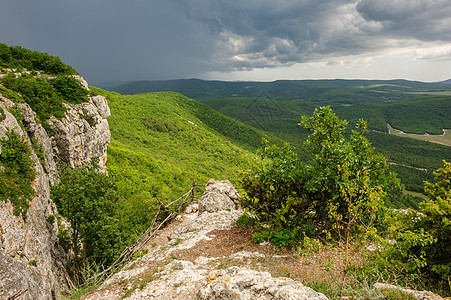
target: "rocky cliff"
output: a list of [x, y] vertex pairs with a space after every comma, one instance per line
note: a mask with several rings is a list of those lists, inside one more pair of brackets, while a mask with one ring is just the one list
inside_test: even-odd
[[[3, 115], [0, 119], [0, 140], [7, 140], [12, 132], [21, 137], [24, 142], [30, 145], [36, 176], [32, 184], [34, 193], [29, 202], [29, 207], [25, 215], [14, 213], [14, 205], [9, 201], [0, 201], [0, 300], [21, 294], [20, 299], [58, 299], [59, 291], [68, 285], [68, 277], [65, 269], [66, 255], [58, 243], [57, 211], [50, 197], [50, 187], [58, 178], [58, 169], [63, 163], [75, 168], [84, 166], [94, 157], [99, 158], [99, 170], [106, 172], [107, 149], [110, 141], [110, 133], [107, 118], [110, 114], [106, 99], [102, 96], [89, 96], [88, 101], [80, 104], [64, 104], [67, 109], [64, 117], [60, 119], [52, 118], [47, 121], [52, 133], [46, 131], [28, 104], [15, 102], [7, 98], [0, 89], [0, 111]], [[87, 83], [80, 77], [83, 86], [87, 89]]]

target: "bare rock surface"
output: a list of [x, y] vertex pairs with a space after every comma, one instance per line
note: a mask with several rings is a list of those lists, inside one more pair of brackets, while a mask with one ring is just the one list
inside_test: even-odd
[[398, 290], [411, 295], [416, 299], [419, 300], [441, 300], [439, 299], [445, 300], [442, 297], [429, 291], [420, 291], [409, 289], [404, 288], [397, 286], [389, 284], [379, 283], [374, 284], [374, 289], [385, 290]]
[[239, 205], [238, 201], [239, 199], [239, 195], [236, 190], [233, 186], [228, 180], [218, 181], [212, 179], [208, 181], [205, 189], [205, 193], [199, 200], [198, 206], [199, 214], [201, 214], [204, 212], [215, 212], [219, 211], [232, 210], [236, 209]]
[[219, 270], [210, 272], [204, 285], [198, 292], [197, 299], [201, 300], [218, 299], [234, 299], [239, 300], [262, 299], [279, 299], [283, 300], [300, 299], [325, 300], [329, 299], [324, 294], [316, 292], [312, 289], [301, 284], [291, 279], [282, 277], [274, 278], [267, 272], [259, 272], [252, 270], [232, 267], [225, 270]]
[[[238, 251], [227, 256], [212, 256], [208, 253], [203, 254], [198, 250], [199, 244], [207, 243], [214, 238], [215, 232], [232, 228], [243, 212], [238, 204], [239, 197], [234, 187], [227, 181], [218, 181], [210, 180], [203, 197], [199, 199], [199, 203], [191, 205], [178, 218], [174, 223], [163, 229], [157, 237], [148, 244], [149, 253], [137, 260], [128, 264], [124, 269], [105, 282], [99, 289], [87, 295], [83, 300], [106, 299], [177, 299], [181, 300], [190, 299], [328, 299], [323, 295], [315, 292], [290, 279], [283, 278], [272, 278], [269, 273], [255, 271], [243, 268], [231, 268], [224, 270], [220, 270], [224, 261], [252, 257], [260, 259], [266, 258], [264, 254], [257, 252]], [[221, 284], [218, 280], [214, 286], [211, 281], [212, 276], [218, 279], [236, 278], [236, 285], [229, 294], [240, 291], [242, 298], [220, 297], [216, 294], [221, 292]], [[217, 206], [224, 208], [212, 211], [200, 209], [202, 198], [214, 207], [217, 200]], [[248, 278], [247, 285], [240, 285], [243, 278]], [[267, 290], [257, 291], [260, 286]], [[224, 202], [234, 204], [227, 207]], [[166, 235], [166, 243], [161, 243]], [[318, 298], [304, 298], [308, 296]]]
[[[4, 113], [5, 117], [0, 123], [0, 139], [7, 138], [7, 132], [12, 131], [22, 137], [30, 146], [34, 145], [31, 157], [35, 163], [36, 177], [32, 184], [35, 194], [29, 203], [29, 208], [25, 219], [22, 215], [17, 216], [13, 214], [14, 206], [8, 201], [0, 201], [0, 299], [7, 299], [18, 293], [22, 293], [18, 299], [54, 299], [59, 296], [59, 291], [67, 287], [65, 264], [66, 264], [66, 254], [58, 244], [58, 226], [55, 218], [49, 217], [57, 214], [56, 208], [50, 197], [50, 187], [58, 178], [57, 161], [61, 160], [73, 166], [83, 166], [93, 157], [97, 155], [100, 159], [100, 169], [105, 172], [106, 151], [109, 144], [110, 132], [106, 118], [109, 114], [109, 109], [105, 98], [101, 96], [90, 97], [90, 102], [76, 105], [68, 105], [68, 110], [65, 117], [61, 120], [53, 120], [48, 122], [56, 135], [52, 137], [37, 120], [36, 114], [27, 103], [15, 103], [0, 94], [0, 107]], [[9, 110], [15, 106], [24, 121], [20, 122]], [[35, 152], [40, 147], [44, 157], [40, 160]]]

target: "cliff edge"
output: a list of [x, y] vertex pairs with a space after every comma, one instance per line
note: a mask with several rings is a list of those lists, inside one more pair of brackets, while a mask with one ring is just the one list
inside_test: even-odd
[[[59, 119], [52, 117], [47, 120], [48, 128], [46, 130], [29, 104], [11, 99], [5, 88], [0, 91], [0, 140], [5, 144], [14, 137], [29, 147], [35, 176], [31, 184], [33, 192], [27, 204], [27, 209], [19, 213], [11, 198], [0, 202], [0, 299], [6, 299], [20, 294], [22, 299], [57, 299], [59, 291], [71, 284], [65, 267], [67, 255], [58, 243], [58, 233], [62, 225], [58, 220], [56, 207], [50, 196], [50, 187], [59, 177], [58, 168], [64, 164], [74, 167], [85, 167], [94, 157], [98, 158], [98, 169], [102, 172], [106, 172], [107, 149], [110, 142], [110, 131], [106, 118], [111, 114], [106, 99], [102, 96], [87, 96], [87, 100], [79, 104], [63, 103], [66, 111], [63, 117]], [[76, 76], [86, 90], [87, 84], [82, 77]], [[0, 153], [11, 150], [0, 146]], [[0, 162], [0, 172], [5, 172], [5, 168]]]

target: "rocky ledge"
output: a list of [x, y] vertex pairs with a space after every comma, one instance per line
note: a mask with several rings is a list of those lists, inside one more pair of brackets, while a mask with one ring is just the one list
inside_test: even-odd
[[[149, 253], [129, 264], [107, 281], [96, 291], [86, 296], [84, 300], [105, 299], [245, 299], [318, 299], [325, 300], [327, 297], [291, 279], [283, 277], [273, 278], [270, 273], [257, 271], [244, 267], [233, 267], [222, 269], [223, 262], [230, 259], [241, 259], [245, 257], [264, 257], [262, 253], [256, 252], [252, 253], [243, 251], [232, 253], [227, 257], [203, 256], [193, 249], [203, 241], [207, 241], [212, 239], [216, 230], [231, 229], [243, 212], [238, 203], [239, 195], [229, 181], [220, 181], [210, 180], [207, 185], [205, 194], [199, 199], [198, 203], [190, 205], [183, 214], [179, 215], [175, 223], [170, 225], [161, 232], [159, 237], [149, 243], [148, 247]], [[181, 252], [188, 256], [193, 255], [190, 260], [179, 259]]]

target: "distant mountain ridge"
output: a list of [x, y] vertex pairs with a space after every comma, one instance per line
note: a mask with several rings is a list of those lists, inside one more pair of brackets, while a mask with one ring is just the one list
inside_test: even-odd
[[442, 91], [451, 91], [451, 87], [445, 87], [443, 83], [429, 83], [399, 79], [393, 80], [346, 80], [342, 79], [320, 80], [278, 80], [270, 82], [246, 81], [211, 81], [193, 78], [193, 79], [160, 80], [150, 81], [137, 81], [126, 83], [110, 89], [121, 94], [133, 94], [164, 91], [174, 91], [191, 98], [198, 99], [233, 97], [256, 97], [263, 91], [273, 98], [300, 98], [308, 100], [331, 97], [336, 95], [335, 91], [344, 89], [348, 92], [352, 92], [358, 96], [380, 102], [379, 99], [385, 99], [382, 94], [389, 92], [395, 95], [396, 100], [407, 98], [406, 92], [415, 93], [432, 93]]

